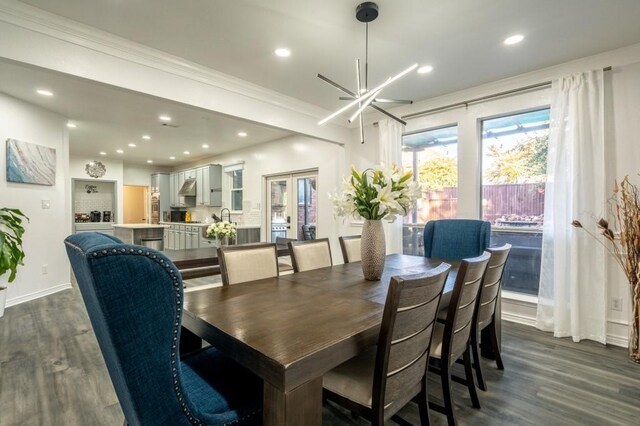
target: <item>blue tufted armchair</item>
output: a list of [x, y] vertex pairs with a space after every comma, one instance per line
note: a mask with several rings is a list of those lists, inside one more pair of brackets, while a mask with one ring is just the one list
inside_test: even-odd
[[121, 406], [129, 425], [202, 425], [255, 424], [261, 422], [262, 392], [262, 381], [211, 346], [182, 358], [178, 352], [181, 329], [183, 286], [179, 271], [162, 253], [142, 246], [126, 245], [116, 238], [98, 233], [80, 233], [68, 237], [65, 241], [66, 249], [100, 347]]
[[491, 226], [489, 222], [479, 220], [461, 219], [441, 219], [427, 222], [424, 229], [424, 256], [449, 260], [460, 260], [480, 256], [489, 246], [490, 240]]

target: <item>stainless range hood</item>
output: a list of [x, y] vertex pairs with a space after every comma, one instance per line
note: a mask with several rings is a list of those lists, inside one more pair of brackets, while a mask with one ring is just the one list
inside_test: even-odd
[[196, 179], [186, 179], [183, 185], [180, 189], [178, 195], [181, 196], [196, 196]]

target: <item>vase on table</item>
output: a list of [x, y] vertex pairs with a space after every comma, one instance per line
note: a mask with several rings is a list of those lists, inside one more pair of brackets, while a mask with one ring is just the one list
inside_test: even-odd
[[381, 220], [365, 220], [361, 238], [361, 264], [365, 280], [375, 281], [379, 280], [383, 274], [386, 254], [386, 247], [384, 231]]

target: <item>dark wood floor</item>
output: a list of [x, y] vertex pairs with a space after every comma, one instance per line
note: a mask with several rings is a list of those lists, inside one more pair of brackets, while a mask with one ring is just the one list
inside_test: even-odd
[[[625, 350], [587, 342], [576, 344], [567, 339], [557, 339], [528, 327], [504, 322], [503, 353], [506, 370], [502, 373], [485, 361], [488, 392], [480, 392], [482, 410], [470, 409], [470, 401], [463, 385], [453, 384], [460, 425], [607, 425], [611, 424], [640, 425], [640, 366], [627, 361]], [[76, 290], [69, 290], [9, 308], [0, 322], [0, 425], [121, 425], [123, 417], [79, 295]], [[330, 405], [325, 405], [323, 423], [327, 425], [366, 425], [362, 419], [352, 419], [349, 413]], [[414, 424], [418, 424], [417, 406], [409, 404], [400, 415]], [[439, 398], [439, 384], [435, 378], [431, 383], [430, 395], [435, 399]], [[432, 420], [437, 425], [446, 424], [444, 417], [432, 411]]]

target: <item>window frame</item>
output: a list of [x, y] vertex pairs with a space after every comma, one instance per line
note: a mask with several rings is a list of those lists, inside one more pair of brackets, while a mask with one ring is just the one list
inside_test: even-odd
[[[234, 197], [233, 199], [234, 192], [240, 192], [242, 200], [242, 203], [244, 203], [244, 196], [243, 192], [244, 184], [244, 169], [238, 169], [227, 172], [228, 177], [229, 181], [229, 204], [231, 213], [243, 213], [243, 206], [241, 205], [241, 209], [239, 210], [232, 208], [235, 206], [233, 205]], [[234, 188], [234, 173], [241, 172], [241, 188]]]

